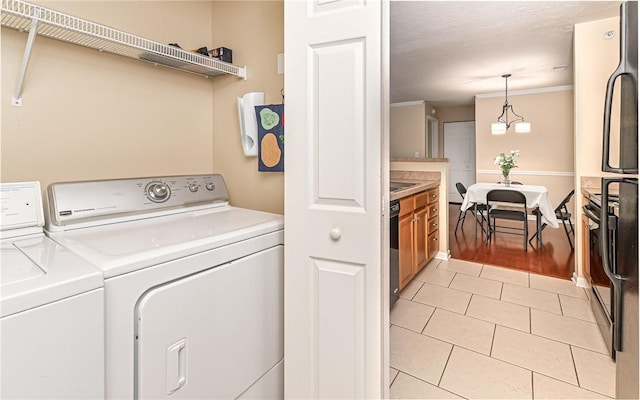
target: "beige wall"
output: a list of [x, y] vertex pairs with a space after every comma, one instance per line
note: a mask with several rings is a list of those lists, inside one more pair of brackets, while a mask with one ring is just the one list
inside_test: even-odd
[[401, 104], [391, 106], [390, 117], [390, 158], [415, 157], [415, 153], [419, 153], [417, 158], [425, 158], [426, 118], [425, 103], [405, 105]]
[[[576, 25], [574, 37], [574, 55], [575, 119], [575, 167], [576, 173], [575, 182], [576, 188], [580, 187], [580, 178], [584, 176], [604, 176], [608, 174], [601, 172], [601, 160], [604, 102], [606, 86], [606, 82], [617, 66], [619, 58], [619, 18], [615, 17]], [[578, 228], [576, 238], [576, 269], [578, 277], [583, 277], [582, 242], [582, 230]], [[576, 200], [578, 213], [576, 213], [578, 221], [582, 214], [582, 197], [578, 194]], [[607, 40], [603, 39], [603, 32], [612, 31], [617, 33], [613, 39]]]
[[[576, 137], [575, 149], [576, 153], [576, 170], [579, 176], [602, 176], [600, 161], [601, 161], [604, 100], [607, 80], [616, 68], [619, 60], [619, 34], [615, 35], [613, 39], [607, 40], [603, 39], [603, 33], [610, 30], [619, 33], [619, 18], [615, 17], [576, 25], [574, 43], [575, 41], [574, 61], [576, 68], [574, 75], [575, 85], [576, 111], [575, 115]], [[579, 177], [575, 178], [579, 183]]]
[[40, 180], [44, 188], [53, 181], [86, 180], [129, 177], [209, 173], [222, 173], [228, 185], [232, 203], [239, 206], [282, 213], [284, 201], [282, 173], [257, 173], [257, 157], [245, 158], [241, 151], [236, 103], [236, 97], [250, 91], [265, 91], [267, 103], [281, 103], [280, 90], [283, 86], [283, 75], [276, 75], [277, 54], [283, 52], [283, 1], [245, 2], [228, 1], [60, 2], [41, 2], [48, 7], [163, 43], [177, 43], [185, 49], [227, 47], [233, 50], [234, 64], [248, 67], [247, 81], [231, 76], [220, 76], [210, 79], [40, 37], [36, 39], [24, 87], [23, 107], [12, 107], [10, 102], [28, 35], [2, 27], [2, 100], [1, 181]]
[[[24, 86], [23, 107], [11, 107], [10, 103], [28, 34], [2, 27], [1, 102], [1, 181], [39, 180], [45, 188], [50, 182], [59, 181], [183, 174], [211, 173], [213, 160], [212, 141], [212, 80], [198, 76], [41, 37], [36, 38]], [[45, 6], [164, 43], [175, 42], [188, 49], [212, 45], [212, 4], [208, 2], [154, 2], [64, 2], [42, 1]]]
[[245, 82], [229, 77], [222, 77], [213, 81], [213, 162], [214, 170], [223, 174], [228, 184], [232, 203], [238, 206], [280, 213], [284, 213], [284, 174], [273, 172], [258, 172], [257, 157], [245, 157], [242, 151], [236, 102], [236, 98], [250, 92], [264, 92], [266, 104], [282, 103], [281, 90], [284, 86], [284, 75], [277, 75], [277, 54], [284, 52], [284, 1], [217, 1], [213, 3], [214, 21], [213, 28], [215, 47], [227, 47], [233, 50], [234, 64], [248, 67], [248, 78]]
[[500, 152], [507, 153], [511, 150], [520, 149], [520, 155], [516, 160], [518, 167], [511, 172], [512, 179], [528, 184], [547, 186], [552, 204], [557, 205], [574, 186], [574, 155], [573, 94], [572, 90], [560, 90], [530, 94], [509, 94], [509, 101], [515, 111], [531, 123], [531, 132], [526, 134], [515, 134], [513, 125], [505, 135], [491, 135], [491, 124], [501, 112], [504, 96], [484, 98], [476, 98], [476, 161], [478, 182], [497, 182], [501, 176], [498, 166], [492, 162]]
[[440, 157], [444, 156], [444, 123], [449, 122], [475, 121], [475, 105], [468, 105], [470, 106], [450, 107], [444, 107], [438, 108], [435, 116], [438, 120], [439, 128], [438, 127], [439, 137], [439, 146], [438, 153]]

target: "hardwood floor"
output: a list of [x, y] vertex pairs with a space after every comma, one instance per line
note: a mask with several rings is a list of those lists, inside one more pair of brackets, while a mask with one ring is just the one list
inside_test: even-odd
[[[570, 279], [574, 271], [574, 253], [571, 249], [562, 226], [557, 229], [548, 227], [544, 230], [542, 248], [538, 249], [535, 238], [529, 245], [526, 252], [523, 247], [522, 236], [498, 233], [494, 236], [489, 244], [485, 243], [486, 237], [478, 227], [478, 236], [474, 239], [474, 226], [475, 222], [472, 213], [468, 211], [464, 225], [459, 226], [457, 235], [454, 231], [458, 219], [460, 204], [449, 204], [449, 245], [452, 258], [499, 266], [565, 279]], [[529, 238], [536, 232], [535, 221], [529, 221]]]

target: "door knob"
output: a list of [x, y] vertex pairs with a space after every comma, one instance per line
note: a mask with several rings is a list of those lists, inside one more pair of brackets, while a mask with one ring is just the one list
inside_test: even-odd
[[342, 234], [342, 229], [338, 227], [337, 227], [330, 229], [330, 236], [332, 240], [336, 241], [340, 239]]

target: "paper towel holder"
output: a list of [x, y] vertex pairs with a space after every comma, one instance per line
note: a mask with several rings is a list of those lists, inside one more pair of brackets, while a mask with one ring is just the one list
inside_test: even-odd
[[258, 134], [256, 113], [254, 107], [257, 105], [264, 105], [264, 92], [252, 92], [237, 98], [237, 102], [240, 125], [240, 133], [242, 148], [245, 156], [249, 157], [258, 155]]

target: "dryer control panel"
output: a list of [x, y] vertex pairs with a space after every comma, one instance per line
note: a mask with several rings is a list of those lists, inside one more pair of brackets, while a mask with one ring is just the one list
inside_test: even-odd
[[210, 208], [228, 205], [228, 194], [223, 177], [217, 174], [204, 175], [136, 178], [128, 179], [56, 183], [50, 185], [47, 190], [47, 218], [46, 229], [51, 231], [71, 229], [78, 224], [89, 226], [151, 217], [150, 213], [163, 215], [194, 210], [200, 208]]

